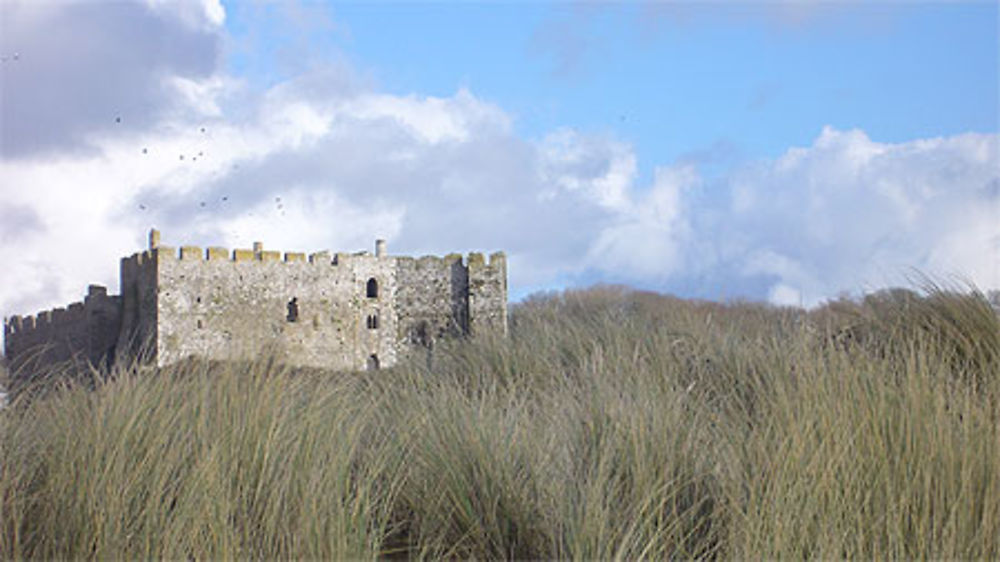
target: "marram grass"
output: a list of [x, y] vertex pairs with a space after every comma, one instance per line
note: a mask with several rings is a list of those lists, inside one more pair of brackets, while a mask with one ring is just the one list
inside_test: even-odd
[[190, 559], [297, 558], [659, 559], [664, 558], [1000, 558], [1000, 322], [983, 297], [931, 289], [929, 296], [892, 292], [811, 312], [747, 304], [692, 303], [610, 287], [532, 298], [512, 310], [511, 337], [448, 343], [420, 364], [360, 375], [293, 372], [270, 360], [224, 365], [190, 361], [161, 371], [141, 366], [121, 367], [103, 382], [75, 385], [51, 376], [0, 414], [0, 558]]

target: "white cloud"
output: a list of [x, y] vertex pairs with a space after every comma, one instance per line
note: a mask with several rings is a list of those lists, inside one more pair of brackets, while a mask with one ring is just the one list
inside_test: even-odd
[[221, 27], [225, 21], [225, 10], [219, 0], [145, 0], [146, 5], [154, 12], [164, 17], [171, 17], [176, 18], [186, 25], [196, 30], [210, 30]]
[[912, 267], [933, 275], [964, 275], [984, 287], [1000, 287], [1000, 195], [988, 187], [996, 184], [1000, 167], [997, 135], [969, 134], [892, 144], [873, 142], [861, 130], [839, 131], [826, 127], [811, 147], [791, 149], [773, 164], [745, 171], [731, 180], [732, 203], [718, 247], [724, 251], [730, 246], [729, 259], [743, 264], [744, 275], [768, 277], [771, 288], [788, 287], [800, 293], [807, 304], [836, 294], [840, 290], [857, 290], [901, 282]]
[[452, 98], [444, 98], [371, 94], [353, 99], [342, 107], [343, 112], [361, 120], [391, 119], [402, 125], [420, 139], [432, 144], [447, 141], [466, 142], [474, 130], [485, 128], [506, 134], [510, 129], [509, 118], [497, 108], [483, 103], [465, 89], [460, 89]]
[[662, 283], [683, 271], [686, 245], [691, 239], [690, 225], [686, 216], [685, 200], [689, 191], [699, 188], [700, 179], [692, 166], [657, 169], [653, 186], [643, 193], [628, 193], [623, 189], [620, 197], [624, 202], [611, 207], [617, 211], [615, 223], [603, 229], [598, 235], [588, 254], [587, 263], [592, 269], [613, 272], [637, 280]]

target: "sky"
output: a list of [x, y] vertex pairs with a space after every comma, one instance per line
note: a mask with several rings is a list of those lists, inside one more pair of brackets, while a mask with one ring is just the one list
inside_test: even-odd
[[997, 2], [828, 1], [704, 2], [272, 2], [201, 0], [40, 1], [1, 0], [0, 19], [0, 314], [26, 314], [80, 300], [90, 282], [118, 289], [118, 259], [144, 248], [149, 227], [161, 229], [164, 245], [244, 247], [261, 240], [266, 248], [307, 252], [372, 250], [375, 238], [385, 238], [393, 255], [505, 250], [512, 301], [539, 292], [610, 282], [694, 298], [755, 300], [799, 307], [913, 282], [923, 276], [990, 289], [1000, 288], [1000, 147]]

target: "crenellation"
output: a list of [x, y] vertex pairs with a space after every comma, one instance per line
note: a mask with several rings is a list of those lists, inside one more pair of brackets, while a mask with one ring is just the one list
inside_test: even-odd
[[233, 262], [239, 262], [254, 261], [256, 258], [255, 254], [253, 250], [239, 249], [235, 249], [233, 252]]
[[[506, 329], [506, 261], [501, 251], [490, 254], [488, 263], [481, 253], [413, 257], [388, 255], [384, 241], [376, 242], [375, 253], [285, 252], [266, 250], [256, 241], [251, 249], [186, 246], [175, 248], [161, 245], [158, 232], [150, 232], [150, 248], [120, 260], [120, 295], [108, 295], [106, 287], [89, 286], [83, 302], [28, 317], [13, 317], [4, 322], [8, 355], [18, 355], [33, 345], [50, 344], [45, 361], [85, 358], [95, 364], [106, 364], [115, 356], [147, 357], [161, 366], [192, 355], [221, 360], [241, 358], [268, 348], [290, 364], [338, 369], [388, 368], [400, 360], [430, 351], [439, 339]], [[315, 267], [291, 266], [308, 262]]]
[[502, 267], [506, 268], [506, 254], [501, 251], [490, 253], [489, 258], [488, 265], [495, 268]]
[[[38, 365], [74, 359], [86, 360], [95, 365], [100, 364], [111, 354], [120, 330], [119, 320], [122, 300], [118, 295], [109, 296], [105, 287], [98, 285], [90, 285], [83, 301], [71, 303], [67, 306], [41, 312], [33, 316], [21, 317], [11, 325], [5, 327], [5, 353], [16, 368], [24, 361], [30, 361]], [[37, 352], [27, 353], [22, 358], [21, 353], [37, 348]], [[135, 260], [126, 259], [122, 262], [130, 266]]]
[[153, 260], [158, 262], [171, 261], [175, 261], [179, 258], [179, 253], [178, 249], [170, 246], [163, 246], [161, 245], [149, 251], [151, 254]]
[[[146, 260], [145, 252], [137, 252], [128, 257], [122, 258], [121, 262], [123, 267], [131, 267], [133, 268], [141, 266]], [[124, 264], [128, 264], [127, 266]]]
[[182, 246], [180, 249], [180, 259], [183, 261], [202, 261], [203, 257], [202, 247], [194, 246]]
[[206, 261], [228, 261], [230, 258], [230, 253], [227, 248], [219, 247], [208, 247], [206, 250]]

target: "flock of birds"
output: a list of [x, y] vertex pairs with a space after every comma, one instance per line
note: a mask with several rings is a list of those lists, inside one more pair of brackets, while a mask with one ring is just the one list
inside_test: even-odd
[[[284, 204], [280, 196], [274, 198], [275, 208], [281, 216], [285, 216]], [[199, 150], [196, 155], [188, 155], [191, 162], [196, 162], [199, 157], [204, 158], [205, 154], [203, 150]], [[137, 208], [141, 211], [148, 211], [148, 206], [143, 203], [139, 203]], [[229, 200], [229, 196], [226, 195], [219, 198], [220, 204], [226, 204]], [[203, 200], [199, 202], [199, 208], [207, 208], [208, 202]], [[140, 152], [144, 155], [148, 155], [150, 152], [148, 147], [143, 147]], [[120, 125], [122, 122], [122, 116], [115, 116], [115, 123]], [[200, 127], [199, 132], [204, 135], [208, 132], [206, 127]], [[180, 161], [184, 161], [186, 156], [183, 152], [177, 156]], [[234, 170], [239, 168], [239, 164], [233, 164]], [[249, 212], [247, 216], [253, 216], [253, 212]]]
[[[192, 153], [188, 154], [182, 153], [178, 154], [178, 161], [196, 162], [200, 159], [205, 159], [205, 154], [204, 150], [198, 150], [196, 154]], [[11, 52], [4, 54], [0, 54], [0, 63], [6, 64], [17, 63], [21, 62], [21, 54], [18, 52]], [[284, 205], [281, 197], [274, 197], [274, 208], [281, 216], [285, 216]], [[137, 205], [139, 211], [144, 212], [149, 211], [151, 206], [146, 203], [140, 202]], [[229, 195], [223, 195], [218, 200], [219, 205], [227, 205], [230, 199]], [[120, 126], [123, 122], [123, 118], [120, 114], [114, 117], [114, 123]], [[204, 209], [208, 207], [209, 201], [201, 200], [198, 205], [199, 209]], [[149, 147], [141, 147], [141, 154], [146, 155], [150, 155], [151, 151]], [[206, 127], [202, 126], [198, 131], [203, 135], [207, 135], [208, 131]], [[233, 164], [233, 170], [239, 169], [239, 164]], [[253, 216], [254, 212], [248, 212], [247, 216]], [[0, 404], [2, 404], [2, 393], [0, 393]]]

